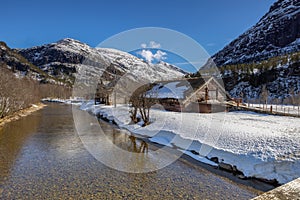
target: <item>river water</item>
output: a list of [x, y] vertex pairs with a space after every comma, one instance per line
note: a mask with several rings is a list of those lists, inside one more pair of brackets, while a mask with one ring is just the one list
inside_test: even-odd
[[[45, 108], [19, 120], [8, 124], [0, 130], [0, 199], [124, 199], [249, 199], [256, 196], [253, 191], [214, 174], [181, 159], [162, 169], [152, 172], [139, 174], [122, 172], [109, 168], [94, 158], [85, 148], [75, 130], [71, 106], [60, 104], [49, 104]], [[102, 129], [116, 142], [121, 141], [119, 146], [124, 146], [124, 142], [131, 142], [127, 146], [131, 145], [134, 140], [105, 122], [101, 122]], [[148, 143], [149, 155], [155, 147]], [[131, 149], [136, 150], [135, 146]]]

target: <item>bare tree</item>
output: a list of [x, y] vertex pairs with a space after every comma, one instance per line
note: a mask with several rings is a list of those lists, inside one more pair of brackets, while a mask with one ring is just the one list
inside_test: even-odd
[[261, 91], [260, 97], [263, 101], [263, 108], [264, 110], [264, 105], [265, 105], [267, 109], [267, 105], [268, 95], [269, 95], [268, 92], [266, 85], [263, 85]]
[[139, 100], [137, 96], [134, 96], [137, 94], [133, 94], [133, 96], [131, 98], [132, 109], [129, 111], [131, 115], [130, 116], [132, 120], [133, 123], [138, 123], [139, 121], [137, 116], [139, 104]]
[[0, 119], [15, 112], [22, 109], [30, 107], [33, 104], [39, 102], [41, 98], [48, 97], [52, 96], [55, 97], [65, 98], [71, 96], [71, 89], [61, 85], [49, 84], [41, 84], [37, 81], [25, 76], [26, 77], [20, 76], [22, 75], [15, 74], [10, 70], [9, 70], [4, 64], [0, 66]]
[[296, 95], [295, 94], [295, 90], [293, 86], [292, 86], [289, 91], [290, 98], [290, 102], [293, 106], [293, 110], [294, 109], [296, 102], [296, 98], [295, 100]]
[[130, 113], [131, 113], [131, 118], [135, 123], [138, 122], [137, 115], [138, 110], [144, 123], [143, 126], [146, 126], [150, 124], [150, 109], [157, 101], [157, 91], [154, 91], [154, 84], [147, 84], [142, 86], [135, 91], [131, 97], [132, 109]]

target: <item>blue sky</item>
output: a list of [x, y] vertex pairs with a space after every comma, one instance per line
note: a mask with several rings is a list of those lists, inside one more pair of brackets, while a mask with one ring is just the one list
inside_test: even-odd
[[52, 42], [68, 37], [77, 39], [90, 45], [95, 46], [107, 38], [120, 32], [135, 28], [146, 27], [160, 27], [172, 29], [185, 34], [192, 38], [202, 45], [211, 56], [222, 48], [232, 40], [256, 23], [269, 9], [269, 8], [276, 0], [162, 0], [153, 0], [149, 1], [135, 0], [87, 0], [83, 1], [59, 0], [28, 0], [24, 1], [8, 0], [0, 0], [1, 14], [1, 21], [0, 40], [6, 42], [10, 47], [17, 48], [24, 48]]

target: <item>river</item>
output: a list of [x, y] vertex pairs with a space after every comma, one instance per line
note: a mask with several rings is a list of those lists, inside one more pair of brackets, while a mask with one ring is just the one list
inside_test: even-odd
[[[116, 199], [249, 199], [258, 195], [254, 191], [212, 173], [183, 159], [179, 159], [165, 168], [152, 172], [136, 174], [123, 172], [111, 169], [94, 158], [85, 148], [75, 130], [71, 106], [53, 103], [41, 110], [19, 120], [5, 125], [0, 131], [0, 199]], [[132, 142], [132, 138], [128, 139], [127, 135], [105, 122], [100, 122], [106, 134], [110, 136], [114, 142], [120, 141], [121, 147], [125, 141]], [[149, 149], [148, 154], [152, 154], [155, 146], [148, 144]]]

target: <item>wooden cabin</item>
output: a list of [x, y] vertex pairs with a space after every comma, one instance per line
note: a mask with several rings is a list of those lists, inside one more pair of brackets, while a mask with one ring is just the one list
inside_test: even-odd
[[112, 88], [109, 87], [105, 85], [101, 82], [102, 83], [98, 83], [97, 86], [94, 99], [95, 103], [95, 105], [98, 104], [112, 105]]
[[[157, 103], [163, 106], [165, 110], [171, 111], [182, 112], [194, 112], [207, 113], [222, 112], [226, 111], [226, 101], [232, 100], [229, 94], [225, 90], [222, 84], [222, 79], [217, 79], [214, 77], [205, 77], [203, 78], [193, 78], [176, 80], [168, 81], [161, 81], [152, 83], [152, 89], [148, 91], [148, 98], [156, 99]], [[95, 104], [100, 104], [113, 105], [114, 102], [119, 103], [129, 103], [126, 101], [131, 99], [130, 98], [114, 89], [114, 84], [108, 84], [106, 85], [101, 82], [97, 87], [95, 95]]]
[[226, 111], [226, 107], [225, 102], [231, 99], [230, 95], [226, 92], [222, 84], [222, 81], [217, 79], [213, 77], [208, 77], [204, 78], [193, 78], [180, 80], [156, 82], [156, 86], [153, 86], [152, 93], [157, 92], [158, 103], [162, 105], [164, 109], [169, 111], [186, 112], [196, 112], [205, 113], [222, 112]]

